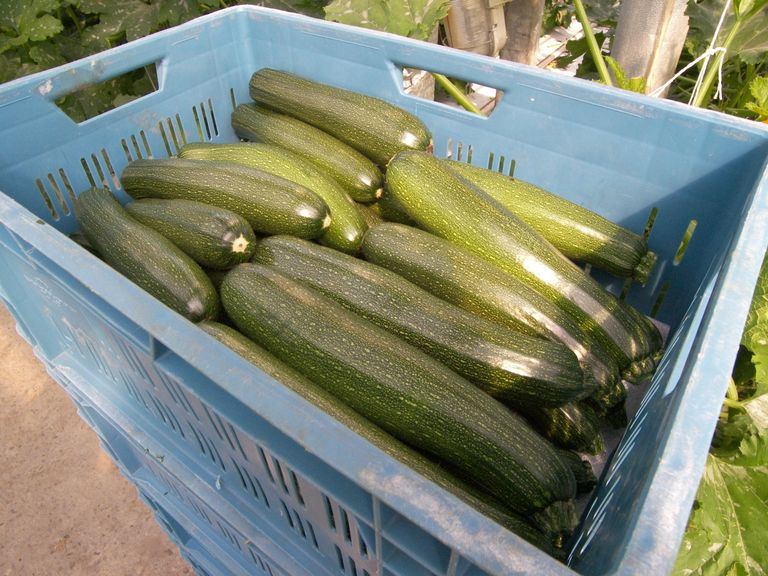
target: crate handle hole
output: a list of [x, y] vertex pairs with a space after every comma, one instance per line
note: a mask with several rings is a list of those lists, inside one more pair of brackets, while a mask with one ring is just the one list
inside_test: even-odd
[[401, 67], [403, 91], [410, 96], [435, 102], [448, 107], [465, 110], [486, 117], [490, 116], [503, 96], [503, 92], [497, 88], [457, 78], [450, 78], [430, 70], [405, 66]]
[[[80, 88], [62, 95], [55, 100], [55, 105], [76, 123], [81, 123], [128, 104], [137, 99], [157, 91], [159, 87], [156, 62], [152, 62], [112, 78], [96, 83], [89, 83]], [[98, 96], [110, 92], [118, 94], [115, 98], [108, 100]]]

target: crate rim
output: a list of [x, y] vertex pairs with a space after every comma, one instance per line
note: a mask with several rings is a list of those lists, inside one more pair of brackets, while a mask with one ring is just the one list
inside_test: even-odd
[[[201, 369], [200, 352], [183, 351], [178, 355], [211, 379], [218, 380], [225, 365], [231, 368], [233, 360], [238, 371], [246, 375], [255, 370], [268, 388], [287, 404], [295, 403], [297, 398], [311, 411], [316, 412], [319, 420], [328, 419], [327, 415], [273, 380], [212, 338], [208, 340], [200, 336], [201, 331], [178, 321], [184, 319], [167, 309], [100, 261], [72, 243], [51, 226], [40, 226], [38, 218], [4, 194], [0, 199], [0, 221], [23, 238], [33, 238], [29, 245], [46, 255], [46, 248], [55, 248], [53, 261], [104, 300], [109, 301], [109, 295], [115, 289], [131, 295], [131, 307], [123, 301], [109, 302], [120, 312], [138, 324], [161, 343], [183, 337], [192, 341], [195, 350], [212, 345], [221, 347], [218, 353], [209, 355], [220, 359], [223, 349], [225, 361], [207, 363]], [[728, 255], [719, 273], [711, 298], [707, 304], [703, 319], [694, 337], [694, 347], [686, 360], [682, 380], [696, 369], [701, 372], [696, 356], [718, 349], [719, 341], [729, 340], [735, 333], [731, 322], [734, 317], [745, 319], [749, 303], [739, 299], [748, 287], [751, 295], [760, 265], [748, 249], [752, 236], [761, 238], [764, 249], [768, 234], [767, 225], [757, 218], [768, 210], [768, 176], [764, 165], [761, 179], [755, 185], [747, 202], [748, 218], [742, 221], [734, 236]], [[710, 123], [752, 134], [764, 140], [768, 138], [768, 126], [709, 110], [694, 109], [683, 104], [620, 91], [622, 99], [655, 108], [679, 111], [681, 106], [685, 115], [699, 117]], [[189, 28], [222, 18], [237, 12], [279, 14], [281, 18], [302, 21], [312, 20], [316, 24], [333, 29], [340, 26], [359, 32], [357, 28], [266, 8], [250, 6], [237, 6], [208, 15], [156, 34], [171, 36], [183, 27]], [[2, 96], [27, 85], [34, 91], [40, 82], [106, 54], [118, 55], [133, 48], [130, 43], [62, 66], [12, 81], [0, 87], [0, 107], [4, 104]], [[616, 95], [618, 88], [599, 85], [585, 80], [558, 76], [558, 83], [584, 88], [604, 94]], [[488, 559], [471, 550], [458, 539], [443, 542], [459, 551], [466, 557], [487, 566]], [[421, 525], [430, 525], [429, 516], [395, 504], [394, 508]], [[515, 70], [524, 70], [528, 74], [552, 77], [550, 72], [517, 64], [496, 62]], [[447, 49], [425, 46], [420, 42], [382, 32], [366, 31], [377, 36], [411, 42], [429, 51]], [[348, 467], [338, 466], [339, 462], [319, 457], [356, 483], [360, 479], [350, 475]], [[485, 522], [485, 518], [456, 499], [455, 505], [462, 515], [475, 514]], [[308, 438], [293, 431], [289, 433], [280, 425], [280, 430], [305, 447]], [[688, 470], [701, 476], [706, 453]], [[713, 319], [716, 327], [723, 328], [729, 338], [707, 332]], [[360, 450], [369, 451], [372, 446], [352, 432], [352, 440], [368, 445], [358, 444]], [[387, 504], [387, 495], [377, 494], [378, 487], [360, 484]], [[719, 309], [736, 306], [736, 314], [729, 313], [725, 319]], [[397, 465], [416, 477], [417, 481], [428, 482], [433, 491], [435, 486], [398, 463]], [[681, 497], [692, 504], [696, 486]], [[459, 53], [457, 57], [473, 63], [476, 57]], [[525, 545], [522, 540], [513, 535], [516, 550]], [[237, 395], [238, 391], [226, 390], [241, 402], [246, 402]], [[710, 412], [715, 404], [711, 398], [706, 411]], [[336, 425], [349, 435], [350, 431], [334, 421]], [[728, 380], [724, 378], [722, 388], [724, 393]], [[568, 573], [573, 573], [569, 568], [559, 565]], [[389, 494], [389, 498], [400, 498], [400, 495]], [[107, 118], [111, 111], [98, 117]], [[722, 302], [720, 296], [727, 297], [727, 302]], [[449, 501], [456, 498], [446, 493]], [[649, 506], [648, 501], [644, 499], [643, 506]], [[540, 553], [534, 549], [537, 561]], [[633, 541], [632, 546], [642, 545]]]
[[[96, 60], [118, 55], [133, 49], [132, 44], [148, 38], [159, 39], [176, 35], [181, 31], [191, 29], [242, 13], [257, 17], [262, 14], [300, 23], [309, 22], [327, 30], [342, 30], [360, 36], [373, 36], [388, 42], [392, 40], [435, 53], [450, 52], [454, 58], [473, 65], [482, 64], [505, 68], [512, 73], [519, 72], [526, 76], [534, 76], [545, 81], [557, 77], [557, 83], [582, 89], [588, 86], [588, 90], [607, 96], [620, 96], [622, 101], [629, 101], [638, 106], [671, 111], [713, 122], [725, 128], [729, 127], [752, 133], [756, 136], [768, 138], [768, 124], [730, 115], [711, 109], [694, 107], [684, 103], [658, 97], [653, 97], [578, 77], [554, 73], [536, 66], [483, 56], [446, 46], [441, 46], [388, 32], [345, 24], [272, 8], [253, 5], [236, 5], [203, 15], [173, 27], [155, 32], [149, 35], [55, 67], [18, 78], [0, 85], [0, 107], [15, 100], [3, 102], [3, 93], [34, 83], [37, 88], [48, 79]], [[138, 104], [139, 98], [85, 121], [106, 117], [117, 110], [128, 109], [134, 104]], [[471, 112], [456, 108], [457, 113], [475, 117]]]

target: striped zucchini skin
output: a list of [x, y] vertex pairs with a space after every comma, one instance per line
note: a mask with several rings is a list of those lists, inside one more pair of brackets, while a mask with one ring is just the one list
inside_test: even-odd
[[380, 99], [309, 80], [290, 73], [264, 68], [254, 73], [249, 83], [250, 96], [256, 103], [279, 112], [290, 115], [316, 127], [344, 142], [361, 153], [380, 166], [385, 166], [395, 154], [402, 150], [412, 149], [425, 150], [431, 145], [431, 134], [421, 120], [406, 111]]
[[422, 228], [468, 249], [494, 265], [517, 277], [554, 302], [578, 321], [581, 327], [612, 354], [621, 368], [626, 368], [634, 361], [641, 361], [657, 352], [656, 340], [646, 324], [627, 311], [625, 306], [517, 217], [500, 207], [480, 191], [445, 168], [443, 161], [423, 152], [408, 151], [399, 153], [390, 163], [386, 175], [387, 190]]
[[192, 321], [216, 317], [219, 310], [219, 301], [215, 289], [200, 266], [162, 235], [132, 218], [107, 188], [91, 188], [81, 193], [74, 203], [75, 213], [81, 231], [93, 248], [107, 264], [172, 309]]
[[464, 482], [445, 469], [393, 437], [299, 373], [236, 330], [217, 322], [206, 321], [198, 323], [199, 327], [267, 374], [393, 458], [452, 494], [494, 521], [550, 554], [554, 554], [551, 544], [545, 540], [544, 535], [533, 527], [523, 518], [506, 509], [501, 503], [474, 487]]
[[256, 246], [256, 237], [251, 227], [243, 217], [229, 210], [194, 201], [178, 199], [172, 200], [145, 198], [127, 204], [125, 208], [133, 218], [162, 234], [202, 266], [213, 269], [225, 269], [249, 260], [252, 256]]
[[588, 460], [582, 459], [580, 455], [572, 450], [560, 449], [559, 453], [564, 462], [568, 464], [573, 472], [577, 483], [577, 490], [578, 494], [584, 494], [589, 492], [594, 489], [598, 482], [591, 464]]
[[555, 408], [541, 407], [525, 410], [524, 415], [536, 430], [558, 447], [594, 454], [600, 454], [604, 449], [604, 444], [600, 429], [600, 419], [588, 404], [581, 402], [572, 402]]
[[454, 160], [445, 160], [449, 168], [476, 186], [526, 223], [570, 259], [587, 263], [620, 277], [632, 277], [644, 284], [652, 271], [657, 258], [655, 253], [650, 251], [644, 237], [616, 224], [594, 212], [527, 182], [512, 178], [501, 173]]
[[312, 289], [292, 280], [269, 267], [255, 264], [241, 264], [227, 274], [220, 291], [225, 309], [240, 331], [362, 415], [402, 441], [453, 467], [463, 477], [487, 491], [515, 512], [526, 515], [558, 501], [572, 499], [575, 489], [573, 475], [557, 457], [553, 447], [518, 416], [434, 359]]
[[384, 221], [379, 212], [374, 209], [374, 205], [370, 205], [356, 202], [356, 206], [361, 217], [366, 224], [367, 228], [380, 224]]
[[560, 343], [529, 336], [510, 330], [465, 311], [429, 293], [389, 270], [304, 240], [286, 236], [272, 236], [261, 241], [254, 255], [254, 262], [269, 265], [288, 277], [303, 283], [333, 299], [344, 307], [401, 338], [439, 360], [495, 398], [512, 408], [557, 406], [588, 396], [594, 391], [596, 384], [590, 373], [583, 370], [573, 352]]
[[417, 224], [397, 202], [392, 194], [384, 194], [381, 199], [371, 207], [386, 221], [404, 224], [410, 226], [417, 226]]
[[249, 104], [242, 104], [237, 106], [231, 117], [231, 122], [236, 134], [242, 139], [279, 146], [296, 154], [315, 165], [335, 180], [349, 195], [355, 201], [365, 203], [375, 202], [383, 193], [383, 175], [377, 166], [365, 156], [340, 140], [313, 126], [290, 116], [261, 107]]
[[323, 200], [310, 190], [303, 186], [266, 172], [227, 162], [218, 162], [172, 158], [164, 160], [136, 160], [128, 164], [121, 174], [121, 181], [126, 192], [136, 199], [149, 197], [165, 199], [183, 199], [197, 201], [227, 209], [243, 216], [256, 232], [267, 234], [289, 234], [304, 238], [315, 238], [321, 235], [330, 224], [329, 209]]
[[330, 211], [331, 223], [319, 238], [320, 242], [335, 249], [349, 253], [354, 253], [358, 250], [367, 226], [349, 195], [333, 180], [329, 178], [310, 162], [292, 152], [270, 144], [253, 143], [213, 144], [198, 143], [185, 145], [178, 154], [181, 159], [230, 162], [269, 173], [296, 183], [312, 191], [324, 200]]
[[599, 386], [597, 392], [611, 390], [619, 378], [619, 371], [615, 361], [579, 327], [575, 321], [555, 304], [513, 276], [499, 269], [472, 253], [428, 232], [400, 224], [385, 222], [369, 229], [364, 239], [362, 249], [365, 258], [400, 275], [434, 295], [467, 311], [519, 332], [561, 342], [571, 349], [580, 361], [588, 365]]

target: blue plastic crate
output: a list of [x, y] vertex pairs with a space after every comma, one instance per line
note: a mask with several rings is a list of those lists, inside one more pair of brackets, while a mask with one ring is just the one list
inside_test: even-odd
[[[110, 406], [144, 424], [123, 427], [141, 445], [156, 445], [183, 460], [193, 451], [216, 489], [212, 468], [259, 494], [279, 494], [295, 524], [263, 521], [275, 531], [261, 549], [269, 556], [288, 547], [320, 570], [383, 574], [563, 574], [571, 572], [379, 451], [265, 375], [88, 254], [63, 235], [76, 229], [71, 198], [91, 184], [105, 184], [124, 198], [117, 177], [129, 160], [139, 157], [166, 157], [187, 141], [234, 141], [228, 118], [236, 102], [246, 102], [248, 77], [259, 67], [270, 66], [384, 98], [420, 116], [434, 133], [436, 155], [470, 156], [476, 165], [516, 163], [516, 175], [571, 199], [640, 232], [654, 208], [657, 214], [648, 240], [661, 259], [647, 287], [632, 286], [626, 298], [646, 314], [658, 306], [657, 318], [671, 327], [667, 353], [588, 507], [570, 556], [570, 567], [583, 575], [665, 573], [671, 568], [697, 487], [768, 236], [767, 131], [759, 125], [522, 66], [504, 63], [392, 36], [253, 7], [230, 9], [77, 62], [0, 86], [0, 294], [17, 321], [19, 330], [54, 374], [64, 375], [73, 396], [89, 389], [96, 405]], [[154, 63], [158, 70], [159, 90], [78, 125], [57, 108], [54, 100], [78, 88]], [[402, 93], [401, 67], [426, 69], [501, 89], [505, 94], [489, 119]], [[308, 520], [333, 547], [317, 555], [312, 542], [294, 537]], [[676, 261], [677, 249], [692, 220], [697, 226], [682, 260]], [[620, 292], [622, 283], [596, 274], [611, 291]], [[188, 487], [197, 495], [205, 488], [200, 482]]]

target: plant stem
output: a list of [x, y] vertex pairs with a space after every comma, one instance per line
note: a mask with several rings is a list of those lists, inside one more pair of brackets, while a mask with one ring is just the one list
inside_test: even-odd
[[725, 398], [723, 402], [724, 405], [729, 408], [732, 408], [744, 411], [745, 409], [741, 403], [737, 401], [732, 400], [729, 398]]
[[432, 74], [437, 82], [455, 101], [465, 109], [478, 115], [482, 115], [481, 110], [470, 100], [467, 97], [452, 81], [442, 74], [436, 73], [432, 73]]
[[79, 18], [71, 4], [66, 7], [67, 13], [76, 26], [78, 33], [78, 35], [82, 37], [83, 29], [82, 25], [80, 22]]
[[726, 396], [727, 399], [738, 403], [739, 399], [738, 390], [735, 382], [732, 376], [729, 380]]
[[609, 86], [613, 85], [607, 66], [603, 57], [601, 49], [598, 45], [584, 7], [581, 0], [573, 0], [577, 18], [582, 26], [590, 53], [595, 63], [599, 75], [603, 83]]
[[711, 103], [712, 99], [711, 92], [717, 76], [720, 64], [737, 34], [741, 25], [741, 20], [737, 19], [733, 22], [732, 27], [723, 43], [721, 47], [726, 51], [717, 52], [714, 58], [710, 63], [710, 67], [708, 68], [699, 91], [695, 99], [691, 104], [697, 107], [706, 107]]

